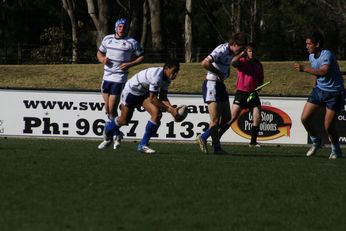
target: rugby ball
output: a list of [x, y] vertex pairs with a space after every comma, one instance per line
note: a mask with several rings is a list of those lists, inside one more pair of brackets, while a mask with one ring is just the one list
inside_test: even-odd
[[177, 107], [178, 116], [174, 118], [175, 122], [180, 122], [184, 120], [187, 116], [188, 112], [187, 107], [186, 105], [181, 105]]

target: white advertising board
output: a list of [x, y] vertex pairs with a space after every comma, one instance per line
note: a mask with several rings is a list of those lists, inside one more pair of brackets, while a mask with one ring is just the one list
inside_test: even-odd
[[[0, 89], [0, 136], [52, 137], [75, 138], [97, 138], [102, 139], [103, 126], [106, 118], [103, 101], [100, 92], [53, 91], [43, 90], [30, 90]], [[307, 98], [261, 97], [261, 98], [263, 107], [262, 120], [258, 140], [263, 143], [307, 144], [307, 135], [300, 121], [300, 115]], [[191, 141], [208, 126], [209, 117], [207, 107], [204, 103], [201, 95], [190, 95], [170, 94], [169, 97], [172, 104], [179, 105], [183, 104], [188, 105], [189, 114], [183, 122], [175, 123], [169, 113], [163, 113], [160, 127], [154, 139], [165, 140], [182, 140]], [[249, 142], [249, 132], [251, 128], [251, 114], [245, 111], [225, 134], [222, 138], [222, 142]], [[135, 111], [132, 119], [128, 126], [124, 126], [120, 129], [124, 132], [126, 139], [141, 139], [149, 116], [147, 112]], [[230, 96], [230, 103], [234, 98]]]

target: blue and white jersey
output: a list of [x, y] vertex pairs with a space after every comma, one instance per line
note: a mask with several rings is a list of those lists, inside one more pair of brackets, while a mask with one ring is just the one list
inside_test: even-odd
[[324, 76], [317, 76], [316, 83], [316, 87], [324, 91], [339, 91], [344, 89], [344, 81], [340, 71], [340, 69], [335, 56], [331, 51], [327, 50], [322, 50], [319, 57], [316, 59], [313, 54], [309, 54], [309, 60], [311, 64], [311, 67], [315, 69], [320, 69], [321, 66], [325, 65], [329, 65], [329, 69], [327, 74]]
[[136, 74], [127, 81], [123, 90], [123, 92], [128, 92], [134, 95], [138, 96], [145, 95], [149, 92], [158, 92], [162, 90], [168, 91], [168, 88], [172, 81], [168, 78], [163, 78], [164, 74], [163, 67], [153, 67], [141, 71]]
[[102, 42], [99, 47], [99, 51], [104, 54], [105, 54], [109, 61], [104, 67], [104, 71], [103, 80], [114, 82], [118, 82], [121, 83], [126, 82], [128, 75], [128, 70], [121, 70], [119, 67], [121, 63], [128, 62], [132, 60], [134, 56], [140, 56], [144, 53], [142, 48], [138, 42], [135, 39], [128, 37], [116, 39], [114, 34], [111, 34], [104, 37]]
[[[228, 78], [230, 73], [230, 64], [232, 60], [233, 56], [232, 52], [229, 48], [229, 43], [224, 43], [215, 48], [209, 55], [212, 59], [212, 65], [223, 73], [224, 77], [222, 81]], [[218, 80], [218, 76], [213, 73], [209, 71], [208, 71], [206, 79], [209, 80]]]

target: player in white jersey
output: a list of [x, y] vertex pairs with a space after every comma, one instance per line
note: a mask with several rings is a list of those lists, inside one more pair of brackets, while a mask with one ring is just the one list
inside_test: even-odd
[[205, 80], [203, 83], [202, 89], [204, 102], [208, 104], [208, 108], [210, 119], [209, 128], [202, 134], [197, 136], [197, 141], [203, 153], [208, 153], [207, 142], [208, 137], [211, 136], [214, 150], [214, 154], [220, 154], [224, 153], [221, 147], [219, 135], [219, 128], [230, 120], [231, 116], [229, 98], [224, 82], [229, 76], [230, 70], [230, 66], [233, 56], [238, 54], [243, 51], [248, 42], [248, 36], [245, 34], [240, 32], [233, 35], [229, 43], [222, 44], [217, 47], [202, 61], [202, 65], [208, 72]]
[[[129, 25], [125, 19], [121, 18], [115, 22], [115, 34], [106, 35], [99, 47], [97, 54], [97, 57], [100, 63], [104, 64], [104, 72], [101, 90], [105, 105], [105, 109], [107, 116], [104, 131], [105, 139], [111, 141], [113, 137], [114, 132], [111, 128], [111, 123], [117, 115], [117, 110], [121, 92], [128, 77], [128, 69], [133, 66], [140, 64], [144, 60], [143, 50], [138, 42], [134, 39], [127, 36], [129, 28]], [[122, 138], [122, 134], [115, 134], [114, 139], [114, 150], [118, 147]], [[106, 147], [101, 145], [97, 148], [102, 149]]]
[[[162, 109], [172, 114], [172, 116], [176, 118], [178, 116], [177, 109], [173, 107], [167, 97], [168, 89], [171, 83], [171, 81], [175, 79], [179, 70], [179, 62], [175, 60], [170, 60], [165, 63], [164, 67], [154, 67], [143, 70], [136, 74], [127, 81], [121, 95], [121, 112], [119, 116], [115, 118], [113, 125], [116, 133], [120, 133], [119, 128], [124, 125], [127, 125], [131, 119], [135, 108], [142, 106], [149, 113], [151, 117], [146, 126], [144, 135], [138, 146], [138, 151], [150, 154], [156, 151], [150, 148], [149, 147], [149, 141], [153, 134], [155, 134], [159, 127], [162, 114]], [[106, 139], [104, 143], [108, 142]]]

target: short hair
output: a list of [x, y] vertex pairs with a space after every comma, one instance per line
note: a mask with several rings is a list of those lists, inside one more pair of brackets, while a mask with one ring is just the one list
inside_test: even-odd
[[229, 42], [231, 45], [234, 44], [241, 46], [245, 46], [247, 45], [249, 41], [249, 37], [246, 33], [242, 32], [239, 32], [231, 36], [231, 38]]
[[165, 62], [164, 67], [165, 68], [169, 68], [176, 67], [179, 71], [180, 65], [180, 64], [178, 60], [176, 59], [169, 59]]
[[245, 49], [247, 49], [251, 48], [253, 50], [257, 49], [256, 48], [256, 47], [255, 43], [251, 42], [250, 42], [246, 45]]
[[306, 38], [311, 40], [312, 43], [315, 44], [319, 43], [321, 49], [322, 47], [323, 49], [324, 43], [324, 37], [321, 33], [317, 32], [313, 32], [309, 34]]

